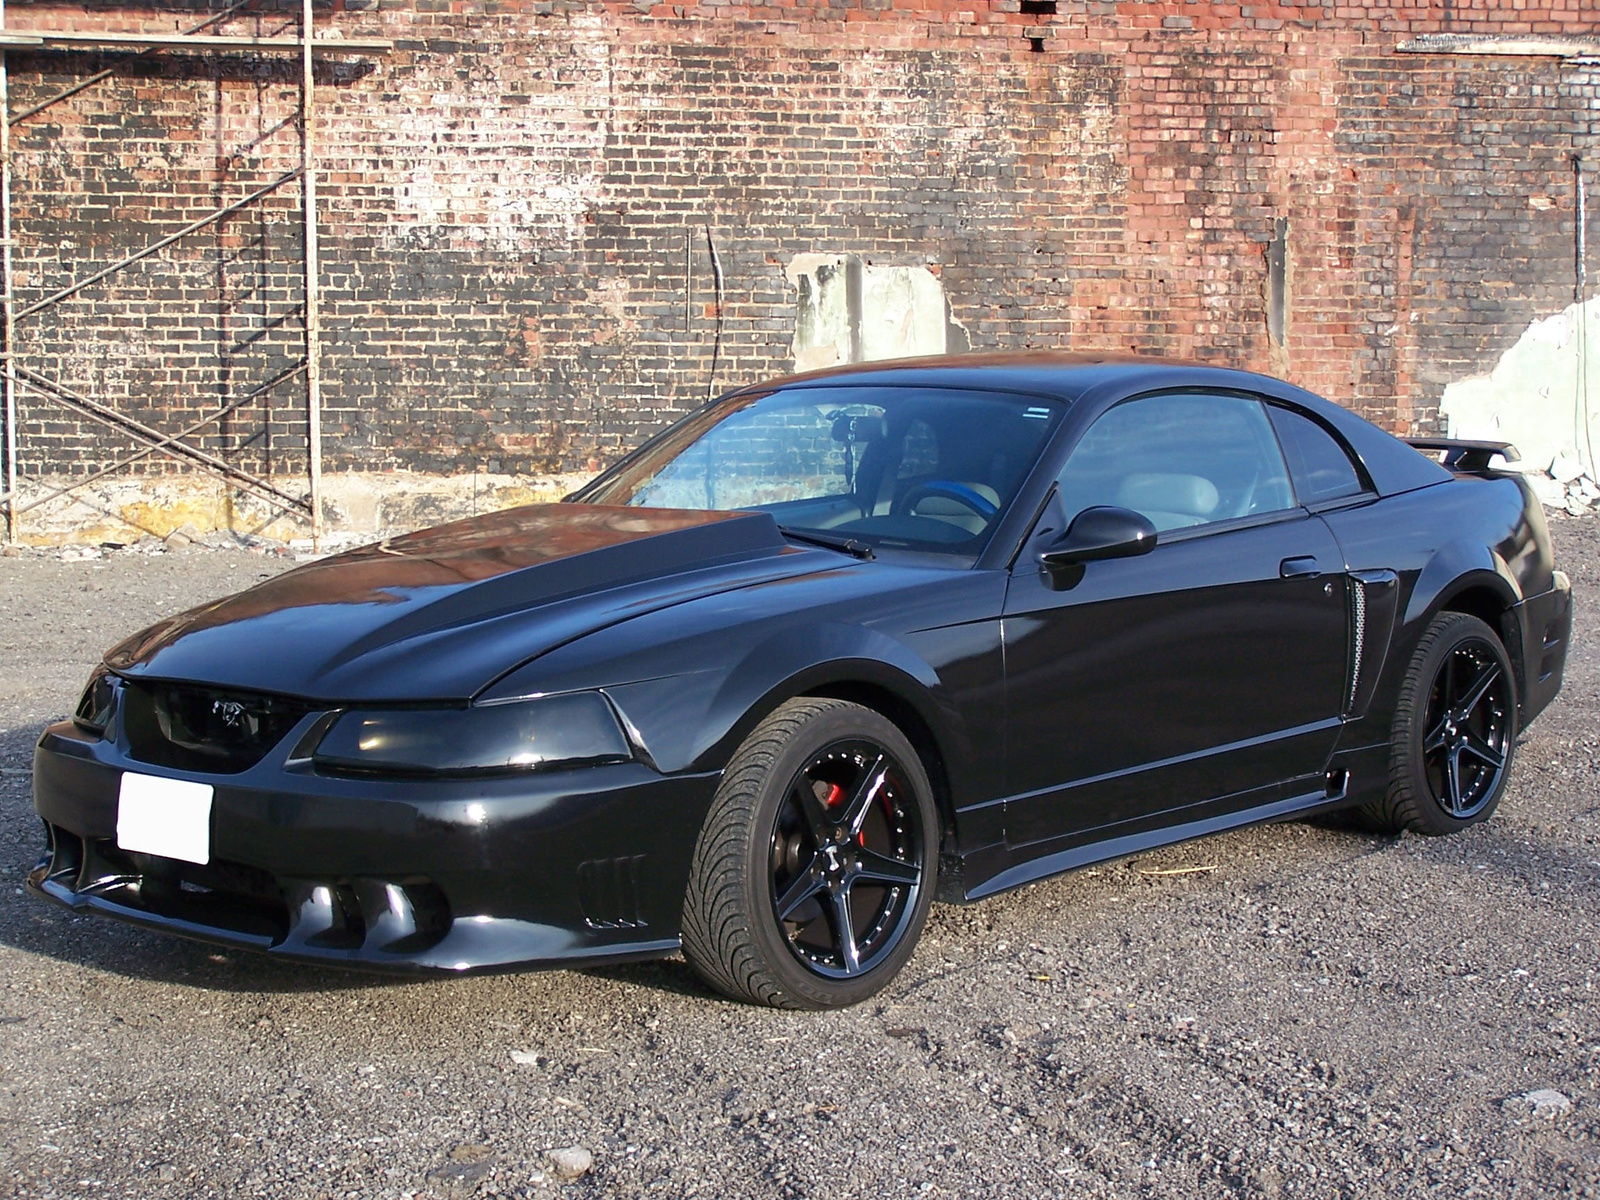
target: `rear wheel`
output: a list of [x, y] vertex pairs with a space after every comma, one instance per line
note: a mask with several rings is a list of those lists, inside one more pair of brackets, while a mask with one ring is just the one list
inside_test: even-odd
[[1429, 835], [1450, 834], [1491, 816], [1503, 793], [1513, 757], [1516, 728], [1516, 688], [1509, 659], [1496, 633], [1484, 622], [1467, 614], [1448, 612], [1435, 617], [1420, 642], [1401, 686], [1392, 728], [1389, 789], [1385, 798], [1366, 807], [1367, 816], [1379, 827], [1398, 832], [1403, 829]]
[[896, 726], [877, 712], [844, 701], [804, 698], [786, 703], [756, 727], [731, 760], [697, 843], [685, 903], [681, 934], [686, 959], [707, 982], [731, 998], [786, 1008], [831, 1008], [857, 1003], [883, 988], [909, 958], [931, 905], [937, 864], [937, 819], [925, 771], [914, 749]]

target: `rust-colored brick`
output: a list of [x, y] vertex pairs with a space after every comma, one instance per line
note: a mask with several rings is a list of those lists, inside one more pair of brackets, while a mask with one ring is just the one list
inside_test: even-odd
[[[1553, 59], [1397, 55], [1398, 42], [1429, 32], [1594, 36], [1598, 22], [1573, 0], [1361, 4], [1050, 3], [1045, 0], [875, 0], [585, 4], [564, 0], [368, 0], [323, 17], [325, 33], [394, 38], [394, 54], [324, 65], [320, 86], [328, 465], [458, 472], [564, 469], [611, 457], [714, 389], [790, 369], [797, 295], [785, 271], [795, 255], [820, 251], [933, 270], [973, 347], [1061, 347], [1179, 355], [1271, 371], [1323, 392], [1392, 427], [1429, 427], [1445, 382], [1488, 367], [1531, 321], [1573, 300], [1575, 156], [1591, 152], [1596, 72]], [[36, 298], [290, 169], [298, 162], [294, 59], [155, 54], [15, 127], [19, 298]], [[18, 353], [36, 369], [167, 429], [180, 427], [294, 359], [300, 334], [297, 193], [294, 187], [22, 326]], [[303, 423], [292, 384], [241, 410], [207, 442], [250, 468], [293, 473], [303, 461]], [[119, 445], [116, 437], [28, 398], [23, 470], [89, 471]], [[13, 28], [171, 29], [172, 11], [96, 3], [12, 10]], [[17, 111], [104, 64], [77, 54], [12, 55], [12, 106]], [[1281, 341], [1269, 332], [1267, 252], [1276, 237], [1283, 249]], [[233, 32], [293, 32], [294, 6], [222, 25]], [[723, 306], [713, 290], [712, 243], [724, 278]]]

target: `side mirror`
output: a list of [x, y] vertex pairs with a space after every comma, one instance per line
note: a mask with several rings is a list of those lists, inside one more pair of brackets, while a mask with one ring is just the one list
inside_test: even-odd
[[1082, 564], [1092, 561], [1138, 556], [1150, 552], [1157, 544], [1157, 530], [1148, 518], [1132, 510], [1110, 506], [1097, 506], [1082, 511], [1073, 519], [1067, 530], [1035, 553], [1035, 560], [1051, 577], [1053, 586], [1063, 590], [1074, 586], [1082, 576]]

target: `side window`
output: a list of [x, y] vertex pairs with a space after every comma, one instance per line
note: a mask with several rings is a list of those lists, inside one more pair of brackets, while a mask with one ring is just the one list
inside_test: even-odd
[[1365, 490], [1357, 470], [1340, 444], [1316, 422], [1297, 412], [1273, 406], [1269, 410], [1289, 464], [1301, 503], [1310, 505], [1360, 494]]
[[1114, 505], [1143, 513], [1160, 532], [1290, 509], [1295, 503], [1284, 458], [1263, 405], [1257, 400], [1234, 395], [1203, 393], [1171, 393], [1134, 399], [1109, 410], [1090, 427], [1062, 470], [1059, 485], [1068, 520], [1089, 506]]

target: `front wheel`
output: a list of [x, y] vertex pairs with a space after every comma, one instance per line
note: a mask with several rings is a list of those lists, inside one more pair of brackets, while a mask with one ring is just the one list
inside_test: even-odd
[[735, 999], [784, 1008], [831, 1009], [857, 1003], [883, 988], [909, 959], [931, 906], [937, 867], [938, 825], [927, 775], [914, 748], [894, 724], [873, 710], [835, 699], [801, 698], [784, 704], [759, 724], [733, 756], [707, 816], [692, 861], [682, 924], [683, 951], [690, 964], [714, 988]]
[[1499, 638], [1486, 623], [1465, 613], [1445, 612], [1435, 618], [1424, 633], [1401, 685], [1392, 728], [1389, 789], [1385, 798], [1366, 807], [1367, 816], [1379, 827], [1397, 832], [1405, 828], [1426, 835], [1450, 834], [1489, 817], [1500, 801], [1510, 771], [1516, 732], [1516, 686], [1509, 659]]

